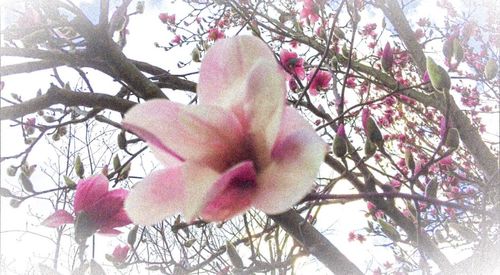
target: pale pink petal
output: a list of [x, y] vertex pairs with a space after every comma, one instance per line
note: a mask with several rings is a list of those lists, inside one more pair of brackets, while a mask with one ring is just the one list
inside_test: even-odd
[[201, 65], [200, 71], [199, 82], [197, 88], [200, 104], [218, 105], [226, 108], [233, 105], [233, 103], [242, 101], [244, 97], [242, 90], [245, 80], [255, 63], [261, 60], [265, 60], [269, 61], [274, 60], [274, 56], [272, 52], [265, 43], [253, 36], [239, 36], [234, 38], [219, 40], [212, 46], [205, 56]]
[[184, 171], [185, 189], [186, 200], [183, 207], [183, 213], [186, 219], [190, 221], [199, 216], [202, 209], [208, 202], [210, 199], [210, 191], [222, 174], [203, 164], [194, 162], [186, 162], [183, 167]]
[[204, 206], [201, 215], [204, 220], [211, 221], [224, 221], [250, 208], [256, 191], [256, 172], [252, 161], [243, 161], [226, 171], [211, 188], [207, 197], [207, 202]]
[[123, 246], [117, 245], [113, 251], [112, 255], [114, 259], [114, 261], [119, 262], [123, 262], [126, 260], [130, 247], [127, 245]]
[[144, 180], [136, 184], [130, 192], [125, 202], [125, 210], [132, 221], [136, 224], [151, 225], [159, 222], [168, 216], [181, 212], [185, 201], [184, 184], [182, 166], [177, 166], [153, 172], [151, 175], [144, 178]]
[[243, 141], [243, 130], [237, 118], [234, 114], [216, 106], [187, 106], [164, 100], [149, 100], [142, 104], [137, 105], [127, 113], [122, 125], [144, 139], [150, 144], [157, 155], [165, 154], [165, 158], [160, 156], [160, 160], [176, 158], [180, 161], [189, 160], [200, 160], [214, 159], [226, 162], [226, 158], [240, 149]]
[[64, 210], [58, 210], [44, 220], [41, 224], [42, 225], [55, 228], [60, 226], [66, 224], [74, 223], [74, 219], [72, 215], [66, 211]]
[[106, 194], [108, 189], [108, 180], [103, 174], [98, 174], [98, 175], [83, 179], [78, 182], [75, 194], [74, 203], [74, 209], [76, 213], [84, 211], [88, 208], [92, 207], [100, 198], [102, 196]]
[[[263, 166], [269, 161], [264, 157], [268, 156], [271, 149], [275, 141], [279, 130], [285, 104], [285, 79], [283, 74], [277, 70], [276, 62], [272, 61], [259, 61], [251, 70], [247, 78], [247, 84], [243, 93], [247, 94], [244, 102], [232, 109], [240, 117], [245, 117], [243, 125], [250, 134], [253, 145], [256, 151], [258, 166]], [[245, 125], [246, 121], [250, 125]]]
[[116, 236], [122, 233], [122, 231], [112, 228], [102, 228], [97, 231], [97, 233], [98, 233], [105, 236], [112, 237]]
[[115, 223], [114, 218], [122, 211], [124, 203], [125, 198], [127, 197], [128, 191], [123, 189], [116, 189], [108, 192], [104, 195], [91, 207], [85, 209], [85, 212], [90, 220], [99, 228], [106, 226], [107, 224], [111, 224]]
[[182, 165], [154, 172], [133, 188], [125, 202], [125, 209], [128, 215], [135, 224], [151, 225], [159, 222], [165, 218], [174, 214], [183, 213], [187, 220], [191, 220], [197, 216], [206, 200], [207, 193], [219, 177], [219, 173], [207, 166], [193, 162], [186, 162]]
[[312, 189], [316, 175], [327, 151], [327, 147], [324, 141], [319, 137], [305, 120], [292, 107], [286, 107], [279, 136], [272, 152], [272, 163], [261, 172], [257, 177], [258, 188], [254, 204], [255, 207], [269, 214], [275, 214], [283, 212], [290, 208], [307, 194]]

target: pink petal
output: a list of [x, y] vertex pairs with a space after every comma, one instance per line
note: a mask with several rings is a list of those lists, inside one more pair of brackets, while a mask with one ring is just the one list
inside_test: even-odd
[[256, 191], [256, 172], [252, 161], [244, 161], [232, 167], [223, 174], [211, 188], [207, 197], [207, 202], [204, 206], [201, 215], [204, 220], [211, 221], [224, 221], [250, 208]]
[[124, 208], [121, 208], [118, 213], [114, 215], [108, 220], [106, 222], [102, 227], [105, 228], [113, 228], [125, 226], [132, 223], [132, 222], [128, 216]]
[[247, 77], [247, 84], [245, 88], [246, 99], [242, 104], [233, 109], [237, 113], [239, 117], [245, 117], [249, 125], [242, 123], [244, 128], [248, 131], [251, 137], [252, 144], [255, 149], [257, 157], [257, 166], [262, 167], [269, 161], [266, 158], [269, 154], [277, 136], [279, 129], [283, 113], [286, 87], [284, 75], [278, 70], [275, 62], [264, 61], [260, 61], [252, 68]]
[[125, 202], [125, 209], [128, 215], [135, 224], [151, 225], [159, 222], [168, 216], [181, 212], [183, 206], [185, 201], [184, 182], [182, 172], [182, 166], [177, 166], [153, 172], [141, 182], [135, 185], [131, 191]]
[[96, 232], [98, 233], [105, 236], [112, 237], [116, 236], [122, 233], [123, 232], [113, 228], [107, 228], [105, 227], [100, 229]]
[[92, 207], [100, 197], [106, 194], [108, 189], [108, 179], [104, 175], [100, 174], [95, 176], [80, 180], [77, 185], [74, 201], [74, 210], [77, 214], [77, 212], [84, 211], [88, 208]]
[[64, 210], [58, 210], [48, 217], [43, 221], [42, 221], [41, 225], [54, 228], [58, 227], [62, 225], [67, 224], [74, 223], [74, 219], [72, 215], [66, 211]]
[[233, 105], [234, 103], [243, 101], [242, 85], [245, 85], [245, 79], [255, 63], [261, 60], [265, 60], [269, 61], [274, 60], [274, 55], [267, 45], [257, 38], [252, 36], [239, 36], [229, 39], [219, 40], [212, 46], [203, 59], [201, 66], [198, 87], [197, 85], [198, 97], [201, 104], [218, 105], [226, 108]]
[[260, 173], [257, 177], [258, 188], [254, 204], [255, 207], [269, 214], [274, 214], [283, 212], [291, 207], [311, 191], [317, 173], [327, 151], [327, 147], [325, 143], [315, 132], [310, 126], [300, 115], [297, 111], [290, 107], [286, 107], [279, 136], [272, 152], [272, 156], [273, 162]]
[[175, 158], [179, 161], [190, 160], [212, 160], [222, 162], [228, 160], [225, 158], [237, 153], [243, 141], [243, 130], [237, 118], [234, 114], [216, 106], [186, 106], [166, 100], [151, 100], [141, 104], [137, 105], [127, 113], [123, 122], [124, 127], [130, 130], [144, 139], [150, 144], [157, 155], [165, 155], [160, 160]]
[[88, 216], [89, 220], [95, 224], [97, 228], [105, 227], [108, 224], [112, 224], [117, 222], [113, 219], [121, 212], [123, 208], [125, 198], [127, 197], [128, 191], [123, 189], [116, 189], [108, 192], [97, 201], [93, 206], [86, 209], [85, 212]]
[[127, 245], [123, 246], [117, 245], [113, 251], [112, 255], [113, 257], [116, 262], [124, 262], [127, 257], [130, 247]]
[[182, 165], [161, 170], [154, 172], [133, 188], [125, 202], [125, 209], [128, 215], [135, 224], [151, 225], [159, 222], [169, 216], [179, 213], [183, 213], [189, 221], [193, 219], [199, 212], [205, 202], [205, 198], [210, 188], [216, 181], [220, 174], [205, 166], [194, 163], [187, 162]]

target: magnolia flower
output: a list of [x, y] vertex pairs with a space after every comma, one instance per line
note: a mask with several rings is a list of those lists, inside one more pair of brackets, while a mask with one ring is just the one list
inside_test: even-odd
[[106, 177], [102, 175], [98, 175], [89, 178], [80, 180], [76, 188], [75, 196], [73, 205], [76, 218], [76, 221], [71, 214], [64, 210], [57, 211], [42, 222], [42, 225], [50, 227], [58, 227], [64, 224], [75, 223], [76, 238], [85, 239], [97, 232], [105, 234], [116, 234], [121, 232], [114, 228], [130, 224], [131, 222], [123, 208], [124, 201], [128, 191], [122, 189], [108, 190], [108, 181]]
[[180, 35], [176, 35], [170, 42], [170, 43], [175, 44], [179, 44], [181, 41], [181, 37]]
[[298, 58], [298, 57], [297, 53], [288, 51], [284, 49], [280, 51], [280, 60], [282, 65], [286, 70], [286, 71], [295, 75], [300, 79], [305, 79], [304, 61], [302, 58]]
[[313, 69], [308, 75], [308, 79], [310, 83], [311, 83], [309, 87], [309, 91], [311, 95], [318, 95], [319, 91], [328, 89], [330, 81], [331, 81], [332, 77], [330, 73], [325, 71], [319, 70], [313, 80], [310, 79], [313, 77], [314, 71]]
[[210, 48], [202, 62], [197, 90], [200, 104], [196, 106], [186, 106], [162, 99], [151, 100], [135, 106], [125, 115], [123, 126], [147, 141], [153, 152], [166, 168], [154, 172], [134, 187], [125, 203], [125, 209], [134, 222], [140, 224], [154, 224], [171, 215], [181, 212], [189, 221], [198, 216], [207, 221], [223, 221], [245, 211], [253, 206], [269, 215], [286, 211], [310, 191], [317, 172], [326, 152], [327, 146], [296, 110], [285, 105], [285, 77], [269, 48], [257, 38], [250, 36], [240, 36], [219, 41]]
[[301, 18], [308, 19], [313, 25], [319, 18], [319, 9], [316, 3], [314, 3], [314, 0], [303, 0], [304, 3], [300, 15]]
[[221, 39], [225, 37], [224, 32], [219, 30], [220, 29], [214, 28], [212, 29], [210, 29], [208, 33], [208, 39], [211, 40], [215, 41], [219, 39]]
[[117, 263], [121, 263], [125, 262], [128, 253], [130, 248], [128, 245], [123, 246], [117, 245], [114, 249], [111, 255], [112, 257], [113, 262]]
[[159, 19], [163, 22], [161, 23], [168, 24], [166, 23], [174, 25], [176, 20], [176, 16], [175, 14], [169, 15], [166, 13], [160, 13], [159, 15]]

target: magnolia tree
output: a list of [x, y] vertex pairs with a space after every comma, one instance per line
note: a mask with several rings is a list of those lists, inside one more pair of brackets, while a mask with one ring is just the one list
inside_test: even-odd
[[[423, 1], [369, 0], [193, 1], [162, 3], [158, 1], [106, 1], [28, 0], [4, 3], [1, 52], [2, 188], [2, 241], [15, 233], [4, 228], [15, 219], [28, 219], [18, 238], [30, 233], [49, 242], [31, 241], [43, 257], [21, 260], [37, 272], [86, 274], [159, 272], [167, 274], [203, 273], [238, 274], [328, 271], [338, 274], [491, 273], [498, 269], [500, 196], [498, 159], [499, 87], [498, 67], [500, 43], [498, 18], [492, 1]], [[10, 273], [9, 255], [16, 247], [2, 245], [2, 269]], [[135, 47], [146, 36], [150, 42]]]

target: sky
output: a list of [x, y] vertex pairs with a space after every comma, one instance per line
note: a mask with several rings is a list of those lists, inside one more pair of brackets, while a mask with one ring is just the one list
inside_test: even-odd
[[[51, 241], [42, 236], [54, 236], [52, 229], [42, 227], [38, 224], [51, 210], [51, 205], [45, 200], [31, 200], [16, 209], [10, 207], [8, 200], [1, 198], [1, 238], [2, 260], [9, 268], [9, 272], [23, 274], [28, 263], [44, 263], [51, 266], [50, 255], [51, 251], [43, 248], [52, 247]], [[163, 12], [187, 13], [181, 4], [173, 4], [169, 1], [154, 0], [146, 2], [145, 14], [133, 17], [128, 28], [130, 34], [124, 52], [130, 58], [148, 62], [154, 65], [171, 69], [175, 73], [184, 73], [195, 70], [191, 67], [181, 69], [177, 68], [178, 57], [186, 60], [190, 59], [191, 48], [187, 47], [174, 49], [168, 53], [154, 46], [154, 41], [165, 45], [174, 37], [158, 19], [158, 13]], [[377, 265], [382, 265], [386, 260], [393, 261], [392, 253], [380, 245], [386, 243], [381, 238], [370, 238], [363, 244], [347, 241], [349, 232], [358, 230], [366, 226], [366, 219], [353, 219], [352, 216], [361, 217], [366, 209], [366, 204], [361, 201], [339, 205], [325, 206], [315, 226], [322, 232], [327, 232], [326, 236], [350, 259], [359, 266], [369, 266], [373, 260]], [[38, 89], [47, 90], [49, 83], [50, 71], [29, 74], [30, 81], [26, 81], [27, 74], [5, 77], [6, 85], [3, 93], [18, 93], [24, 98], [33, 98]], [[19, 128], [10, 129], [11, 122], [1, 121], [1, 155], [4, 156], [16, 153], [25, 146], [20, 137]], [[108, 77], [91, 71], [94, 88], [97, 92], [111, 93], [117, 90], [118, 85], [113, 85]], [[439, 19], [445, 14], [441, 9], [429, 9], [425, 0], [414, 7], [409, 16], [417, 18], [423, 16]], [[54, 150], [46, 144], [41, 144], [37, 149], [38, 154], [31, 154], [29, 163], [47, 163], [49, 159], [57, 159]], [[109, 238], [98, 236], [99, 250], [96, 259], [105, 263], [104, 253], [111, 253], [116, 241]], [[73, 1], [96, 23], [98, 0]], [[313, 271], [317, 274], [329, 274], [311, 257], [301, 259], [299, 265], [303, 271]], [[4, 172], [10, 163], [1, 163], [1, 174], [2, 186], [18, 186], [17, 178], [6, 177]], [[53, 186], [41, 171], [37, 171], [32, 178], [37, 182], [37, 187]], [[78, 77], [75, 72], [68, 69], [60, 69], [61, 74], [69, 79]], [[339, 193], [352, 192], [347, 184], [339, 184], [335, 191]], [[2, 16], [2, 29], [11, 19], [7, 16]], [[370, 14], [361, 18], [380, 17], [380, 14]], [[19, 61], [5, 58], [2, 64]], [[180, 97], [175, 100], [185, 102], [190, 98]], [[332, 173], [329, 169], [325, 168], [320, 172], [325, 174]], [[457, 261], [466, 256], [465, 254], [457, 254]], [[17, 87], [16, 83], [22, 83], [22, 91]], [[119, 1], [111, 1], [112, 5], [116, 5]], [[136, 0], [130, 6], [132, 11]], [[127, 236], [120, 236], [122, 242]], [[34, 233], [21, 233], [26, 230]], [[34, 215], [25, 215], [28, 211]], [[460, 5], [457, 0], [454, 5]], [[1, 0], [2, 4], [8, 0]]]

